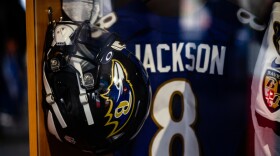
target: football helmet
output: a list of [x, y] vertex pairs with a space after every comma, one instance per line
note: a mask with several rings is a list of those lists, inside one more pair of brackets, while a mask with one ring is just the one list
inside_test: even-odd
[[130, 52], [125, 47], [125, 45], [121, 43], [116, 35], [98, 27], [91, 27], [88, 21], [84, 22], [73, 22], [62, 21], [50, 24], [46, 34], [43, 63], [43, 109], [45, 114], [46, 122], [49, 132], [62, 142], [74, 145], [82, 150], [100, 153], [114, 149], [134, 138], [141, 128], [149, 113], [151, 97], [151, 91], [148, 76], [140, 61]]

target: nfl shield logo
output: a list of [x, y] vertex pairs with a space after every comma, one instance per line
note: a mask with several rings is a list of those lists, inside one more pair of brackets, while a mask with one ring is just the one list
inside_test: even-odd
[[264, 77], [263, 84], [263, 96], [265, 103], [267, 107], [272, 113], [276, 111], [280, 108], [279, 104], [280, 98], [280, 92], [278, 88], [279, 88], [280, 78], [280, 73], [272, 70], [267, 70]]

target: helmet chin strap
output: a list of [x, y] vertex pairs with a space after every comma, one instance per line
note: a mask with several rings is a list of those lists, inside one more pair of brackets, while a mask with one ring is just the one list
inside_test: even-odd
[[51, 105], [54, 112], [62, 128], [66, 128], [67, 126], [66, 122], [65, 122], [59, 109], [57, 104], [54, 99], [53, 94], [47, 79], [46, 77], [45, 70], [45, 62], [43, 65], [43, 82], [45, 90], [47, 95], [46, 94], [46, 99], [47, 103]]
[[[79, 73], [76, 72], [77, 79], [79, 88], [79, 98], [80, 102], [83, 106], [84, 111], [87, 121], [88, 125], [93, 125], [94, 121], [92, 115], [89, 105], [87, 94], [85, 89], [81, 87], [81, 82], [83, 86], [84, 84], [83, 74], [82, 70], [80, 62], [81, 62], [81, 59], [75, 58], [71, 58], [71, 63]], [[77, 26], [73, 24], [60, 24], [62, 25], [58, 25], [55, 29], [54, 38], [52, 45], [52, 46], [57, 45], [70, 45], [73, 43], [70, 39], [70, 37], [73, 33], [76, 30]], [[56, 116], [62, 128], [66, 128], [67, 126], [59, 109], [57, 104], [54, 99], [52, 91], [45, 74], [45, 64], [44, 62], [43, 69], [43, 81], [45, 88], [47, 96], [46, 97], [46, 101], [51, 105]], [[99, 3], [96, 3], [96, 7], [99, 7]], [[96, 12], [99, 12], [98, 8], [97, 8]], [[47, 57], [50, 52], [48, 50]]]
[[[80, 79], [82, 82], [82, 84], [84, 84], [83, 75], [80, 63], [72, 59], [73, 60], [72, 63], [79, 73], [76, 73], [77, 78], [78, 82], [79, 90], [80, 94], [79, 95], [79, 99], [83, 107], [87, 121], [88, 125], [93, 125], [94, 123], [94, 122], [91, 111], [89, 106], [87, 94], [85, 88], [84, 90], [81, 86]], [[54, 99], [53, 94], [47, 79], [45, 74], [45, 70], [43, 69], [43, 81], [45, 90], [47, 95], [46, 94], [46, 99], [47, 103], [51, 105], [54, 112], [62, 128], [66, 128], [67, 126], [67, 125], [59, 109], [57, 104]], [[45, 62], [42, 67], [45, 68]]]
[[48, 128], [49, 132], [55, 136], [56, 138], [62, 142], [61, 138], [60, 138], [55, 126], [52, 113], [50, 110], [48, 110], [47, 121]]
[[80, 94], [79, 95], [79, 99], [81, 103], [83, 106], [84, 111], [87, 121], [88, 125], [93, 125], [94, 123], [94, 122], [91, 111], [89, 106], [87, 94], [85, 89], [81, 87], [81, 83], [84, 84], [83, 74], [81, 66], [78, 60], [81, 60], [77, 58], [71, 58], [71, 63], [76, 69], [79, 73], [76, 73], [79, 89]]

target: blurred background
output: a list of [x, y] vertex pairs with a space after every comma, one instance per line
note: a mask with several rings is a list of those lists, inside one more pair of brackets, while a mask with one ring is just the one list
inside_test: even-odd
[[25, 59], [26, 51], [25, 16], [25, 0], [9, 0], [0, 2], [0, 18], [1, 22], [0, 29], [0, 100], [0, 156], [25, 156], [29, 155], [28, 130], [27, 96], [27, 88], [26, 65], [26, 57]]
[[[27, 86], [26, 63], [26, 49], [25, 4], [25, 0], [8, 0], [6, 1], [0, 1], [0, 52], [0, 156], [28, 156], [29, 154], [28, 122], [27, 103]], [[247, 0], [230, 0], [239, 5], [243, 6], [247, 9], [256, 13], [262, 18], [267, 5], [271, 3], [271, 0], [267, 0], [265, 4], [260, 0], [251, 1]], [[263, 7], [250, 7], [258, 4], [265, 6]], [[253, 3], [255, 5], [249, 5], [249, 2]]]

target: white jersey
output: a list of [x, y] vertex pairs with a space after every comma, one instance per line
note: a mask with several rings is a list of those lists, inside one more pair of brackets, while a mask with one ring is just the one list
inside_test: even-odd
[[255, 130], [255, 155], [265, 156], [276, 155], [280, 155], [280, 148], [278, 144], [279, 140], [280, 140], [279, 133], [280, 117], [280, 79], [280, 52], [279, 48], [280, 30], [280, 3], [274, 3], [270, 21], [264, 37], [258, 58], [255, 68], [254, 75], [251, 88], [252, 93], [251, 96], [251, 105], [253, 122]]

